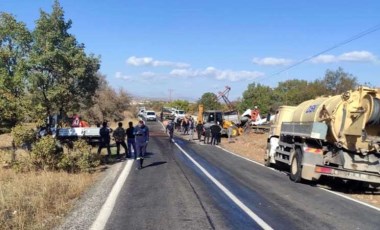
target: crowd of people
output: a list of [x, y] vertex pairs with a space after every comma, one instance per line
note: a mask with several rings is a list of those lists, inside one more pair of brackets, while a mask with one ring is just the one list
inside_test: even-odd
[[[126, 129], [123, 128], [123, 123], [121, 122], [118, 123], [118, 127], [113, 131], [112, 136], [115, 141], [117, 149], [116, 155], [117, 159], [121, 159], [120, 146], [124, 147], [125, 154], [125, 158], [132, 158], [132, 149], [133, 147], [134, 159], [139, 160], [139, 164], [138, 168], [141, 169], [142, 168], [147, 146], [149, 141], [149, 130], [148, 126], [146, 126], [144, 121], [140, 120], [137, 126], [134, 127], [132, 122], [128, 123], [129, 127]], [[108, 122], [103, 122], [102, 126], [100, 130], [100, 141], [98, 151], [99, 155], [104, 147], [107, 151], [106, 161], [111, 155], [110, 145], [111, 139], [111, 134], [112, 130], [108, 126]], [[127, 144], [125, 141], [127, 138]]]
[[[174, 121], [169, 121], [166, 127], [166, 130], [170, 137], [170, 141], [174, 140], [173, 139], [174, 131], [183, 135], [189, 135], [189, 141], [193, 141], [195, 132], [197, 134], [197, 138], [199, 142], [204, 142], [204, 144], [218, 145], [220, 142], [222, 128], [219, 122], [208, 127], [205, 126], [205, 123], [197, 122], [193, 119], [194, 118], [190, 116], [182, 118], [177, 117]], [[204, 137], [202, 141], [202, 136]]]
[[[142, 169], [147, 146], [149, 141], [149, 129], [143, 120], [140, 120], [137, 126], [133, 126], [132, 122], [128, 122], [128, 128], [124, 130], [122, 121], [118, 123], [118, 127], [113, 131], [108, 127], [108, 122], [103, 122], [102, 126], [100, 129], [100, 140], [98, 150], [99, 155], [104, 147], [107, 151], [106, 162], [111, 155], [110, 145], [111, 141], [111, 133], [116, 145], [116, 158], [121, 160], [120, 148], [123, 147], [125, 156], [125, 159], [132, 158], [132, 152], [134, 160], [139, 160], [139, 164], [138, 168]], [[220, 142], [222, 126], [218, 123], [206, 127], [205, 123], [197, 122], [190, 116], [188, 117], [178, 118], [173, 121], [169, 121], [166, 127], [166, 132], [169, 133], [170, 139], [172, 143], [175, 130], [180, 134], [188, 136], [190, 141], [194, 141], [194, 134], [197, 133], [197, 140], [205, 144], [218, 145]]]

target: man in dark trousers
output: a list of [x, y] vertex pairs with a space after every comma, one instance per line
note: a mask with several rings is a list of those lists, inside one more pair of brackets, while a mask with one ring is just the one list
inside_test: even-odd
[[217, 124], [215, 124], [210, 127], [211, 133], [211, 144], [213, 145], [217, 145], [218, 143], [218, 137], [221, 131], [221, 128], [218, 122]]
[[129, 126], [127, 130], [126, 131], [127, 135], [128, 153], [129, 157], [133, 156], [132, 155], [132, 148], [133, 146], [134, 157], [135, 161], [137, 158], [137, 154], [136, 147], [135, 136], [134, 131], [133, 122], [129, 122], [128, 124]]
[[100, 142], [98, 150], [98, 155], [100, 155], [102, 148], [106, 147], [107, 149], [107, 154], [108, 152], [107, 158], [111, 155], [110, 144], [110, 132], [111, 132], [110, 128], [107, 127], [107, 122], [103, 122], [102, 127], [99, 132], [100, 136]]
[[173, 121], [169, 121], [166, 127], [166, 133], [170, 132], [169, 133], [169, 141], [172, 142], [173, 142], [174, 128], [174, 123]]
[[196, 124], [196, 128], [198, 139], [200, 142], [201, 140], [201, 139], [204, 129], [203, 123], [202, 122], [198, 122], [197, 126]]
[[124, 148], [125, 152], [125, 157], [127, 158], [129, 157], [128, 154], [127, 146], [125, 142], [126, 133], [124, 128], [121, 126], [123, 125], [122, 122], [119, 122], [118, 125], [118, 129], [117, 127], [113, 133], [113, 137], [115, 140], [117, 148], [117, 158], [120, 159], [120, 145]]
[[140, 163], [138, 167], [138, 169], [142, 169], [143, 165], [143, 161], [145, 156], [147, 145], [149, 141], [149, 128], [145, 125], [144, 121], [140, 120], [138, 125], [136, 126], [134, 131], [136, 143], [136, 147], [138, 158], [139, 156]]
[[211, 131], [210, 127], [204, 127], [205, 131], [204, 144], [210, 144], [210, 141]]

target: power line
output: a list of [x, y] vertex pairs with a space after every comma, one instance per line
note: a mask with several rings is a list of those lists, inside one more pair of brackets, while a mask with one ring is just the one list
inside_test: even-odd
[[172, 89], [168, 89], [169, 93], [169, 102], [173, 101], [172, 100], [172, 94], [174, 90]]
[[357, 34], [349, 38], [330, 47], [318, 53], [306, 58], [299, 61], [283, 69], [268, 76], [268, 77], [272, 77], [276, 75], [280, 74], [301, 64], [312, 59], [339, 47], [349, 43], [360, 38], [365, 36], [369, 34], [377, 31], [380, 30], [380, 24], [376, 24], [378, 25], [372, 27]]

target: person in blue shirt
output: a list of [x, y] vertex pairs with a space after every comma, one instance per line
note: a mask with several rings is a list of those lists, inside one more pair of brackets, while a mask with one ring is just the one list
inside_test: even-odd
[[149, 129], [145, 124], [143, 120], [140, 120], [138, 124], [135, 128], [134, 130], [137, 154], [137, 155], [139, 159], [139, 164], [138, 169], [142, 169], [143, 165], [143, 163], [146, 151], [147, 145], [149, 141]]

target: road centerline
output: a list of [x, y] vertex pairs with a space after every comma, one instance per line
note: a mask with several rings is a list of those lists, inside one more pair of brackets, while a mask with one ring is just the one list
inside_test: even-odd
[[186, 152], [181, 146], [176, 143], [175, 144], [187, 158], [205, 174], [222, 192], [229, 197], [231, 201], [232, 201], [243, 211], [253, 220], [261, 227], [266, 230], [270, 230], [273, 228], [269, 225], [262, 219], [249, 208], [241, 201], [230, 191], [219, 181], [214, 177], [203, 167]]

